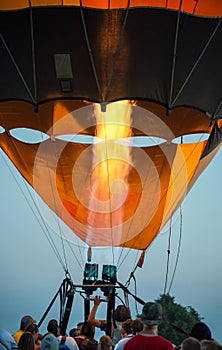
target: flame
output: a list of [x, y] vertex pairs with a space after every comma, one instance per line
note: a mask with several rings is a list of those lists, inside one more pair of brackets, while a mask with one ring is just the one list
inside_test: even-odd
[[121, 101], [107, 104], [105, 113], [102, 111], [99, 104], [95, 104], [96, 130], [96, 137], [93, 146], [93, 156], [92, 165], [93, 169], [90, 180], [91, 192], [89, 207], [88, 223], [92, 226], [109, 228], [112, 235], [114, 227], [118, 227], [117, 232], [115, 228], [115, 244], [122, 238], [117, 239], [116, 234], [121, 235], [121, 229], [123, 217], [123, 205], [128, 193], [128, 184], [127, 180], [131, 167], [131, 146], [127, 141], [121, 142], [132, 135], [131, 122], [131, 104], [127, 101]]

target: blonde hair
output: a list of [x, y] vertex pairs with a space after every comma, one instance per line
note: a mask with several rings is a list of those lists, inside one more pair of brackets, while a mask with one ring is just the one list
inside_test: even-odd
[[112, 346], [112, 340], [109, 336], [105, 335], [101, 337], [99, 341], [98, 348], [98, 350], [110, 350], [110, 349]]

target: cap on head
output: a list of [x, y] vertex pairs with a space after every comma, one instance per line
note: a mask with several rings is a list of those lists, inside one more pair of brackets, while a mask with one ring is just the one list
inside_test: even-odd
[[144, 304], [141, 316], [141, 322], [146, 325], [159, 325], [162, 321], [162, 312], [160, 304], [153, 302], [148, 302]]
[[23, 329], [28, 325], [32, 323], [32, 324], [36, 323], [36, 319], [35, 321], [31, 316], [27, 315], [25, 316], [23, 316], [21, 320], [21, 323], [20, 328]]

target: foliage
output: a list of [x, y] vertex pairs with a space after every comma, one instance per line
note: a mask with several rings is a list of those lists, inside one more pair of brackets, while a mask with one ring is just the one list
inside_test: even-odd
[[[163, 320], [164, 320], [158, 328], [158, 333], [162, 336], [171, 341], [174, 345], [179, 345], [190, 331], [193, 326], [196, 322], [200, 322], [203, 319], [193, 307], [189, 306], [185, 307], [175, 302], [175, 298], [167, 294], [166, 295], [162, 295], [155, 301], [161, 304], [163, 311]], [[174, 329], [172, 325], [175, 325]]]

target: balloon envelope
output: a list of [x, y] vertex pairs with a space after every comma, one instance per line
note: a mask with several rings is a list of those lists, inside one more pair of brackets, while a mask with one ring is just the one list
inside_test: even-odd
[[[169, 7], [165, 8], [161, 1], [131, 1], [129, 6], [127, 1], [90, 1], [48, 2], [42, 1], [28, 2], [2, 1], [0, 7], [0, 44], [1, 58], [0, 69], [1, 83], [4, 88], [0, 90], [0, 146], [23, 176], [49, 206], [73, 231], [79, 238], [90, 246], [118, 246], [136, 249], [146, 249], [179, 206], [187, 193], [218, 150], [221, 142], [221, 82], [222, 68], [219, 54], [222, 50], [221, 4], [217, 1], [188, 1], [179, 8], [179, 1], [169, 1]], [[44, 136], [42, 142], [30, 143], [15, 137], [14, 131], [21, 128], [34, 130]], [[182, 137], [189, 134], [205, 134], [210, 134], [210, 139], [189, 144], [182, 143]], [[134, 138], [159, 138], [162, 142], [149, 145], [135, 144]], [[181, 137], [181, 143], [174, 142]]]

